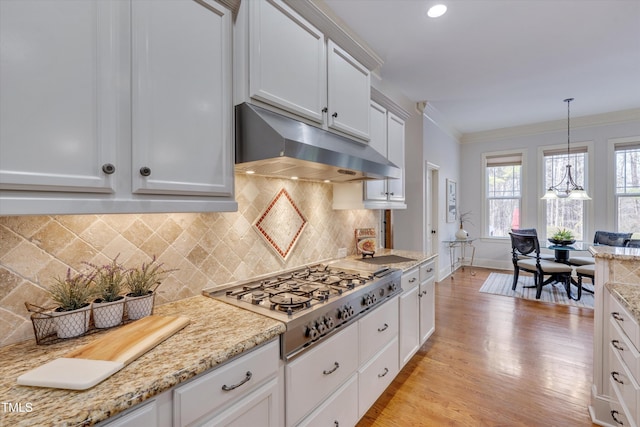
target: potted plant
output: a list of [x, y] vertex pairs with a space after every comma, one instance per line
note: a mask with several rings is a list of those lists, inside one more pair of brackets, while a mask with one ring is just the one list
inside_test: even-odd
[[78, 336], [83, 334], [88, 330], [90, 316], [91, 300], [95, 294], [95, 289], [93, 285], [93, 273], [88, 274], [78, 273], [73, 274], [69, 267], [65, 278], [55, 278], [54, 284], [48, 289], [51, 297], [59, 306], [52, 312], [55, 320], [56, 331], [59, 338], [69, 338]]
[[158, 263], [155, 254], [149, 263], [142, 263], [140, 267], [133, 268], [127, 271], [125, 285], [129, 291], [126, 295], [126, 299], [127, 311], [129, 319], [138, 319], [150, 315], [153, 309], [154, 292], [168, 273], [176, 270], [174, 269], [168, 270], [163, 268], [164, 263]]
[[572, 232], [566, 228], [562, 228], [557, 230], [548, 240], [552, 243], [559, 245], [569, 245], [575, 243], [575, 240]]
[[110, 263], [100, 266], [85, 262], [85, 264], [91, 267], [93, 271], [96, 293], [98, 298], [93, 301], [93, 311], [94, 323], [96, 328], [107, 328], [119, 325], [123, 322], [124, 308], [124, 296], [120, 294], [123, 293], [126, 270], [122, 265], [117, 262], [118, 255]]

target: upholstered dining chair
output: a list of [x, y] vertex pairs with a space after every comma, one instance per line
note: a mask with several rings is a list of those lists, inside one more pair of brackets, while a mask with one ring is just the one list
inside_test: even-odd
[[[524, 234], [510, 232], [512, 247], [512, 260], [514, 267], [514, 277], [512, 290], [515, 290], [518, 282], [520, 270], [533, 274], [536, 290], [536, 299], [540, 299], [543, 286], [553, 281], [563, 281], [567, 294], [571, 299], [571, 277], [573, 269], [568, 265], [548, 260], [541, 259], [540, 254], [540, 246], [537, 236], [530, 233]], [[552, 276], [549, 280], [545, 281], [543, 276]]]
[[[584, 277], [587, 277], [591, 279], [591, 283], [594, 284], [595, 266], [593, 263], [588, 265], [576, 266], [576, 272], [578, 280], [577, 281], [578, 285], [577, 286], [577, 300], [580, 300], [583, 290], [582, 286]], [[593, 293], [590, 290], [589, 293]], [[587, 289], [584, 290], [588, 291]]]
[[[594, 245], [602, 245], [622, 247], [627, 246], [631, 239], [632, 233], [623, 233], [600, 231], [596, 231], [594, 237]], [[568, 263], [575, 265], [585, 265], [594, 264], [596, 260], [591, 256], [579, 256], [575, 257], [570, 257]]]
[[[537, 237], [537, 229], [535, 228], [529, 228], [525, 229], [511, 229], [512, 232], [519, 234], [530, 234]], [[555, 256], [554, 254], [550, 254], [540, 253], [541, 260], [542, 259], [551, 260], [555, 260]], [[521, 255], [521, 258], [529, 258], [532, 256], [527, 256]]]
[[627, 243], [627, 247], [636, 248], [640, 248], [640, 239], [632, 239]]

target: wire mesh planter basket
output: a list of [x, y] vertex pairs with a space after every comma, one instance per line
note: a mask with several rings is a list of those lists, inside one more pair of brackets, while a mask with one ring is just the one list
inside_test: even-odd
[[[54, 308], [44, 308], [25, 302], [26, 307], [30, 314], [37, 345], [48, 345], [68, 339], [84, 336], [133, 321], [142, 316], [128, 307], [128, 297], [123, 299], [110, 303], [105, 307], [89, 305], [83, 309], [67, 312], [56, 312]], [[150, 297], [151, 309], [147, 315], [153, 312], [155, 296]], [[101, 310], [108, 307], [110, 310]]]

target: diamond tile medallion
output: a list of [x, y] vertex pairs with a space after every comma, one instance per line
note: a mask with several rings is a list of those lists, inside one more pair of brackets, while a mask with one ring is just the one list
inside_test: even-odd
[[264, 238], [268, 245], [280, 256], [282, 260], [286, 260], [298, 240], [306, 225], [307, 221], [287, 191], [283, 188], [277, 194], [254, 224], [256, 231]]

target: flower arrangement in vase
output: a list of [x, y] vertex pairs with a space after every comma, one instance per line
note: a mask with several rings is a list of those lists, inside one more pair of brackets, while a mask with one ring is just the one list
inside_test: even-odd
[[468, 232], [464, 229], [464, 225], [465, 221], [470, 223], [469, 218], [471, 215], [471, 211], [469, 211], [464, 213], [460, 214], [459, 219], [460, 226], [458, 230], [456, 231], [455, 235], [456, 239], [463, 240], [467, 239], [468, 237]]
[[72, 273], [70, 267], [64, 278], [58, 277], [54, 279], [54, 284], [49, 288], [49, 292], [52, 299], [59, 306], [50, 314], [54, 315], [56, 331], [59, 338], [69, 338], [78, 336], [84, 334], [89, 327], [91, 300], [95, 295], [94, 278], [94, 273], [87, 274], [81, 273]]
[[85, 262], [85, 264], [92, 268], [95, 285], [97, 299], [93, 301], [93, 308], [94, 324], [96, 328], [107, 328], [119, 325], [123, 322], [124, 308], [124, 296], [121, 295], [124, 289], [125, 278], [127, 270], [122, 265], [117, 262], [118, 255], [109, 263], [101, 266]]
[[143, 262], [139, 267], [129, 269], [126, 273], [125, 286], [129, 291], [126, 295], [127, 299], [127, 310], [129, 319], [138, 319], [150, 315], [153, 309], [153, 303], [155, 291], [167, 274], [177, 269], [163, 269], [164, 263], [158, 263], [155, 254], [151, 261], [147, 263]]

